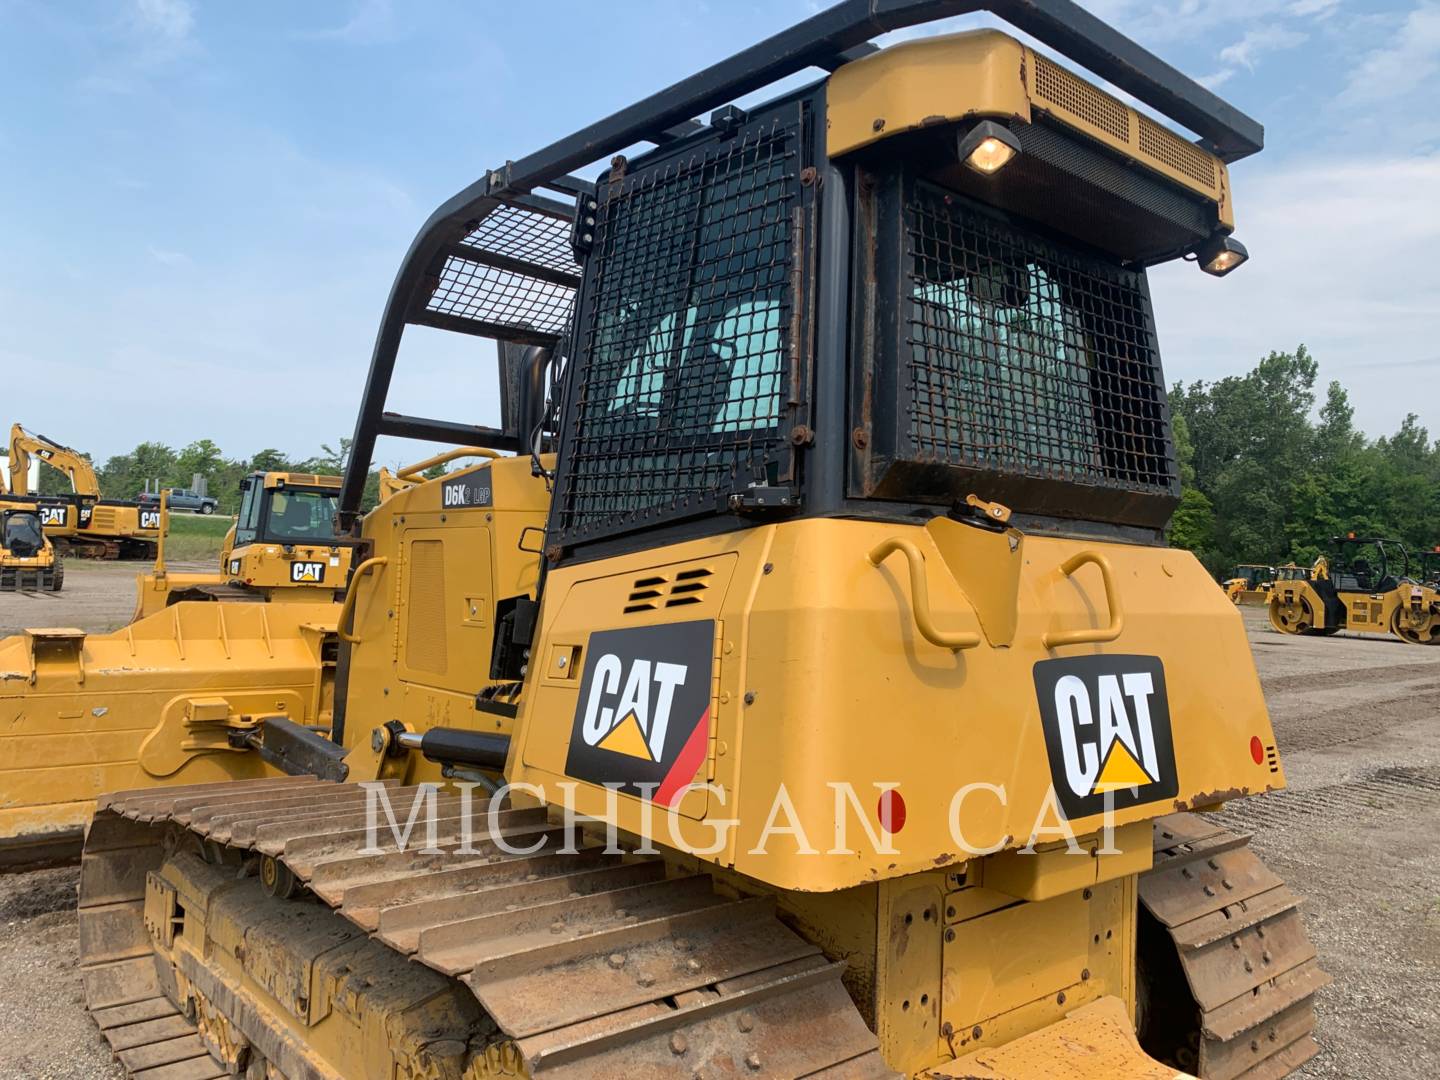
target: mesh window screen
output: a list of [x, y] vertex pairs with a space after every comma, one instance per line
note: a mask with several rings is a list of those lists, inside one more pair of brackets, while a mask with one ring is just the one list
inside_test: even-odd
[[1174, 484], [1159, 363], [1152, 334], [1149, 301], [1143, 274], [1060, 248], [1035, 235], [1014, 228], [941, 191], [917, 184], [906, 199], [903, 218], [908, 316], [901, 327], [899, 389], [904, 396], [908, 443], [901, 456], [983, 472], [1169, 495]]
[[574, 541], [713, 510], [765, 471], [786, 447], [780, 428], [787, 400], [792, 305], [790, 276], [802, 128], [799, 107], [772, 119], [629, 176], [602, 195], [583, 306], [579, 358], [571, 390], [568, 458], [561, 482], [559, 528], [563, 541]]
[[569, 248], [569, 222], [520, 207], [502, 205], [483, 219], [444, 260], [425, 308], [427, 313], [483, 325], [497, 335], [540, 335], [535, 340], [558, 338], [568, 329], [579, 269]]

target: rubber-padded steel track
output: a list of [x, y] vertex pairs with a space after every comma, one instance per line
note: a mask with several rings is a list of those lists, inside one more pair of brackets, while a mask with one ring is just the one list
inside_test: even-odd
[[1176, 814], [1155, 821], [1154, 868], [1140, 878], [1140, 901], [1169, 938], [1192, 997], [1198, 1028], [1197, 1043], [1189, 1048], [1195, 1059], [1180, 1062], [1205, 1080], [1279, 1080], [1315, 1055], [1313, 996], [1332, 980], [1318, 966], [1315, 947], [1307, 939], [1298, 908], [1301, 900], [1248, 849], [1249, 835], [1231, 832], [1195, 814]]
[[[191, 1072], [155, 1073], [147, 1056], [193, 1051], [199, 1042], [163, 989], [165, 974], [143, 920], [147, 875], [161, 866], [178, 826], [217, 855], [221, 848], [275, 861], [261, 870], [262, 879], [280, 866], [347, 920], [396, 952], [463, 982], [517, 1051], [529, 1073], [553, 1077], [664, 1077], [701, 1074], [718, 1065], [750, 1075], [856, 1080], [893, 1076], [840, 980], [843, 969], [776, 919], [772, 899], [721, 896], [707, 875], [678, 875], [661, 860], [624, 857], [582, 845], [575, 855], [555, 852], [567, 834], [539, 809], [500, 810], [498, 823], [513, 847], [548, 839], [544, 851], [533, 855], [507, 855], [484, 836], [488, 805], [478, 800], [467, 811], [455, 794], [438, 798], [438, 855], [412, 850], [363, 855], [366, 795], [358, 786], [291, 778], [120, 793], [102, 798], [87, 837], [80, 895], [81, 955], [89, 1007], [134, 1077], [152, 1080], [215, 1076], [201, 1050], [184, 1062]], [[257, 1045], [265, 1041], [253, 1015], [229, 1018]], [[392, 787], [397, 816], [407, 813], [415, 788]], [[458, 854], [466, 824], [473, 827], [475, 854]]]

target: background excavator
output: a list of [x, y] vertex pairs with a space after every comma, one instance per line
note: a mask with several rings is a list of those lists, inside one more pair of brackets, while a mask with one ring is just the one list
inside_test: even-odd
[[[1144, 266], [1189, 254], [1215, 275], [1240, 265], [1226, 164], [1261, 148], [1260, 126], [1071, 3], [993, 3], [990, 10], [1201, 136], [1192, 144], [1031, 48], [992, 30], [872, 48], [869, 37], [975, 8], [968, 3], [846, 2], [538, 152], [494, 170], [435, 211], [406, 255], [381, 324], [338, 509], [361, 543], [343, 606], [329, 736], [262, 715], [237, 744], [292, 776], [101, 796], [81, 870], [81, 956], [91, 1014], [132, 1075], [394, 1078], [760, 1076], [1281, 1078], [1314, 1054], [1312, 996], [1324, 983], [1289, 889], [1208, 812], [1285, 782], [1241, 620], [1194, 557], [1162, 542], [1180, 492]], [[529, 345], [525, 402], [498, 430], [386, 412], [387, 391], [407, 324]], [[358, 506], [378, 435], [493, 447], [518, 454], [400, 491], [361, 521]], [[422, 848], [367, 848], [365, 779], [435, 812]], [[830, 74], [744, 111], [731, 102], [816, 65]], [[73, 693], [80, 665], [63, 657], [49, 670]], [[596, 182], [570, 171], [609, 158]]]
[[14, 495], [29, 496], [28, 477], [32, 456], [66, 476], [72, 488], [70, 496], [40, 497], [49, 533], [60, 553], [107, 559], [154, 559], [159, 535], [159, 509], [132, 502], [102, 498], [97, 476], [89, 459], [78, 451], [14, 423], [11, 429], [9, 447], [10, 486]]
[[1392, 634], [1411, 644], [1440, 645], [1440, 593], [1434, 584], [1426, 584], [1422, 567], [1417, 567], [1421, 577], [1413, 577], [1408, 552], [1399, 540], [1351, 535], [1331, 538], [1329, 553], [1318, 559], [1308, 579], [1277, 580], [1269, 598], [1269, 617], [1273, 627], [1283, 633], [1329, 636], [1344, 630], [1369, 634]]

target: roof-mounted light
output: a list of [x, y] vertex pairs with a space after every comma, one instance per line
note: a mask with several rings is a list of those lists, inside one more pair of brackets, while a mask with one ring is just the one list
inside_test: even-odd
[[960, 138], [958, 146], [959, 156], [966, 166], [983, 175], [994, 175], [1013, 160], [1021, 151], [1020, 143], [1013, 133], [994, 121], [981, 121]]
[[1196, 257], [1201, 269], [1208, 274], [1222, 278], [1248, 260], [1249, 256], [1245, 246], [1228, 234], [1217, 233], [1197, 250]]

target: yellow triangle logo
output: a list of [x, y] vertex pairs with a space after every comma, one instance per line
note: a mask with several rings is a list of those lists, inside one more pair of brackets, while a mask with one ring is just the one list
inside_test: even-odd
[[1099, 792], [1142, 786], [1155, 782], [1148, 774], [1131, 753], [1123, 741], [1117, 738], [1112, 743], [1110, 753], [1094, 786], [1094, 791]]
[[600, 741], [599, 748], [648, 761], [654, 761], [634, 712], [630, 713]]

